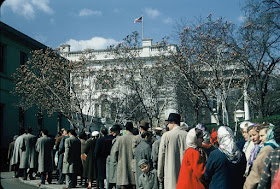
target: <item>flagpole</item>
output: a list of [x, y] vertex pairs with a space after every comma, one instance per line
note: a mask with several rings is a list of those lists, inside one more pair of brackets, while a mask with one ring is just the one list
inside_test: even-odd
[[142, 41], [144, 38], [144, 26], [143, 21], [144, 23], [143, 17], [142, 15]]

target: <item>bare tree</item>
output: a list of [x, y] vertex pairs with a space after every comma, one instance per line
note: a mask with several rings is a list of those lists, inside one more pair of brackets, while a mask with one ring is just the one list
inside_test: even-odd
[[193, 24], [183, 29], [180, 34], [180, 43], [178, 47], [178, 53], [174, 55], [174, 59], [169, 63], [179, 75], [182, 89], [188, 91], [190, 99], [197, 108], [197, 109], [204, 105], [214, 116], [215, 110], [210, 102], [215, 101], [217, 105], [216, 110], [218, 114], [217, 122], [227, 125], [229, 123], [227, 106], [228, 96], [232, 89], [240, 86], [244, 78], [242, 73], [244, 68], [241, 63], [241, 53], [234, 35], [235, 29], [233, 24], [228, 22], [222, 18], [216, 20], [212, 20], [212, 15], [209, 15], [205, 21], [198, 25]]
[[[44, 50], [37, 50], [33, 51], [32, 58], [28, 60], [26, 64], [21, 66], [14, 75], [16, 85], [13, 92], [19, 97], [19, 103], [18, 105], [27, 109], [35, 105], [36, 106], [43, 111], [46, 111], [50, 115], [56, 112], [62, 114], [70, 123], [75, 129], [79, 130], [81, 125], [84, 130], [86, 127], [87, 117], [85, 113], [85, 108], [90, 108], [91, 99], [93, 90], [88, 85], [88, 79], [90, 72], [85, 69], [87, 65], [86, 61], [79, 62], [69, 61], [60, 56], [58, 52], [51, 49]], [[77, 77], [72, 77], [76, 75]]]
[[242, 39], [244, 47], [244, 52], [245, 66], [248, 70], [248, 75], [250, 75], [251, 89], [250, 95], [251, 101], [251, 103], [257, 107], [258, 114], [259, 118], [267, 115], [267, 113], [265, 110], [265, 103], [269, 89], [269, 86], [271, 81], [271, 77], [274, 73], [279, 75], [279, 65], [280, 57], [279, 52], [280, 48], [279, 43], [280, 45], [280, 4], [279, 0], [247, 0], [244, 6], [245, 16], [245, 23], [241, 30]]

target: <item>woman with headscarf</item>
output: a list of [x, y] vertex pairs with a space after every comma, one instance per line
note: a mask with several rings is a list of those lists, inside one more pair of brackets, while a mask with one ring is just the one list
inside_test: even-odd
[[207, 156], [209, 156], [209, 155], [212, 151], [216, 149], [212, 143], [211, 142], [211, 136], [210, 134], [207, 130], [205, 126], [199, 123], [200, 124], [197, 124], [195, 128], [200, 129], [202, 131], [203, 135], [202, 149], [206, 152]]
[[244, 184], [244, 189], [248, 189], [257, 188], [259, 181], [260, 183], [261, 178], [264, 168], [264, 161], [268, 154], [268, 153], [272, 151], [279, 146], [274, 139], [273, 125], [266, 125], [264, 124], [260, 126], [259, 134], [259, 138], [260, 142], [258, 151], [255, 159], [252, 164], [252, 168]]
[[178, 180], [176, 189], [180, 189], [191, 188], [200, 189], [204, 189], [205, 187], [201, 181], [202, 180], [200, 180], [204, 172], [205, 168], [205, 164], [207, 156], [205, 152], [201, 148], [203, 140], [203, 135], [202, 131], [196, 128], [194, 128], [189, 131], [186, 139], [187, 145], [187, 150], [186, 150], [183, 158]]
[[225, 126], [221, 126], [217, 132], [217, 138], [219, 145], [218, 149], [211, 152], [206, 164], [205, 172], [203, 178], [209, 185], [209, 189], [239, 189], [243, 187], [244, 180], [243, 176], [246, 166], [246, 159], [244, 153], [239, 150], [235, 143], [233, 133], [229, 127]]

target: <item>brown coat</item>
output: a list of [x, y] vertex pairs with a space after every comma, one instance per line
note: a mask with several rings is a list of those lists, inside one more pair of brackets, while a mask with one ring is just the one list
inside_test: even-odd
[[275, 150], [270, 146], [266, 146], [261, 149], [261, 150], [254, 161], [253, 160], [253, 165], [251, 170], [244, 184], [243, 188], [246, 189], [250, 189], [257, 188], [259, 182], [260, 182], [263, 171], [264, 161], [270, 151]]

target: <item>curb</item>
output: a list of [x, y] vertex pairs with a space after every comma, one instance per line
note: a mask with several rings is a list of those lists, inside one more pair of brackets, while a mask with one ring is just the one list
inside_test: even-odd
[[62, 188], [67, 185], [59, 185], [51, 184], [45, 183], [47, 184], [43, 184], [40, 186], [39, 187], [37, 183], [41, 181], [39, 180], [23, 180], [22, 178], [18, 178], [20, 182], [21, 182], [25, 184], [31, 185], [39, 188], [46, 189], [55, 189]]

